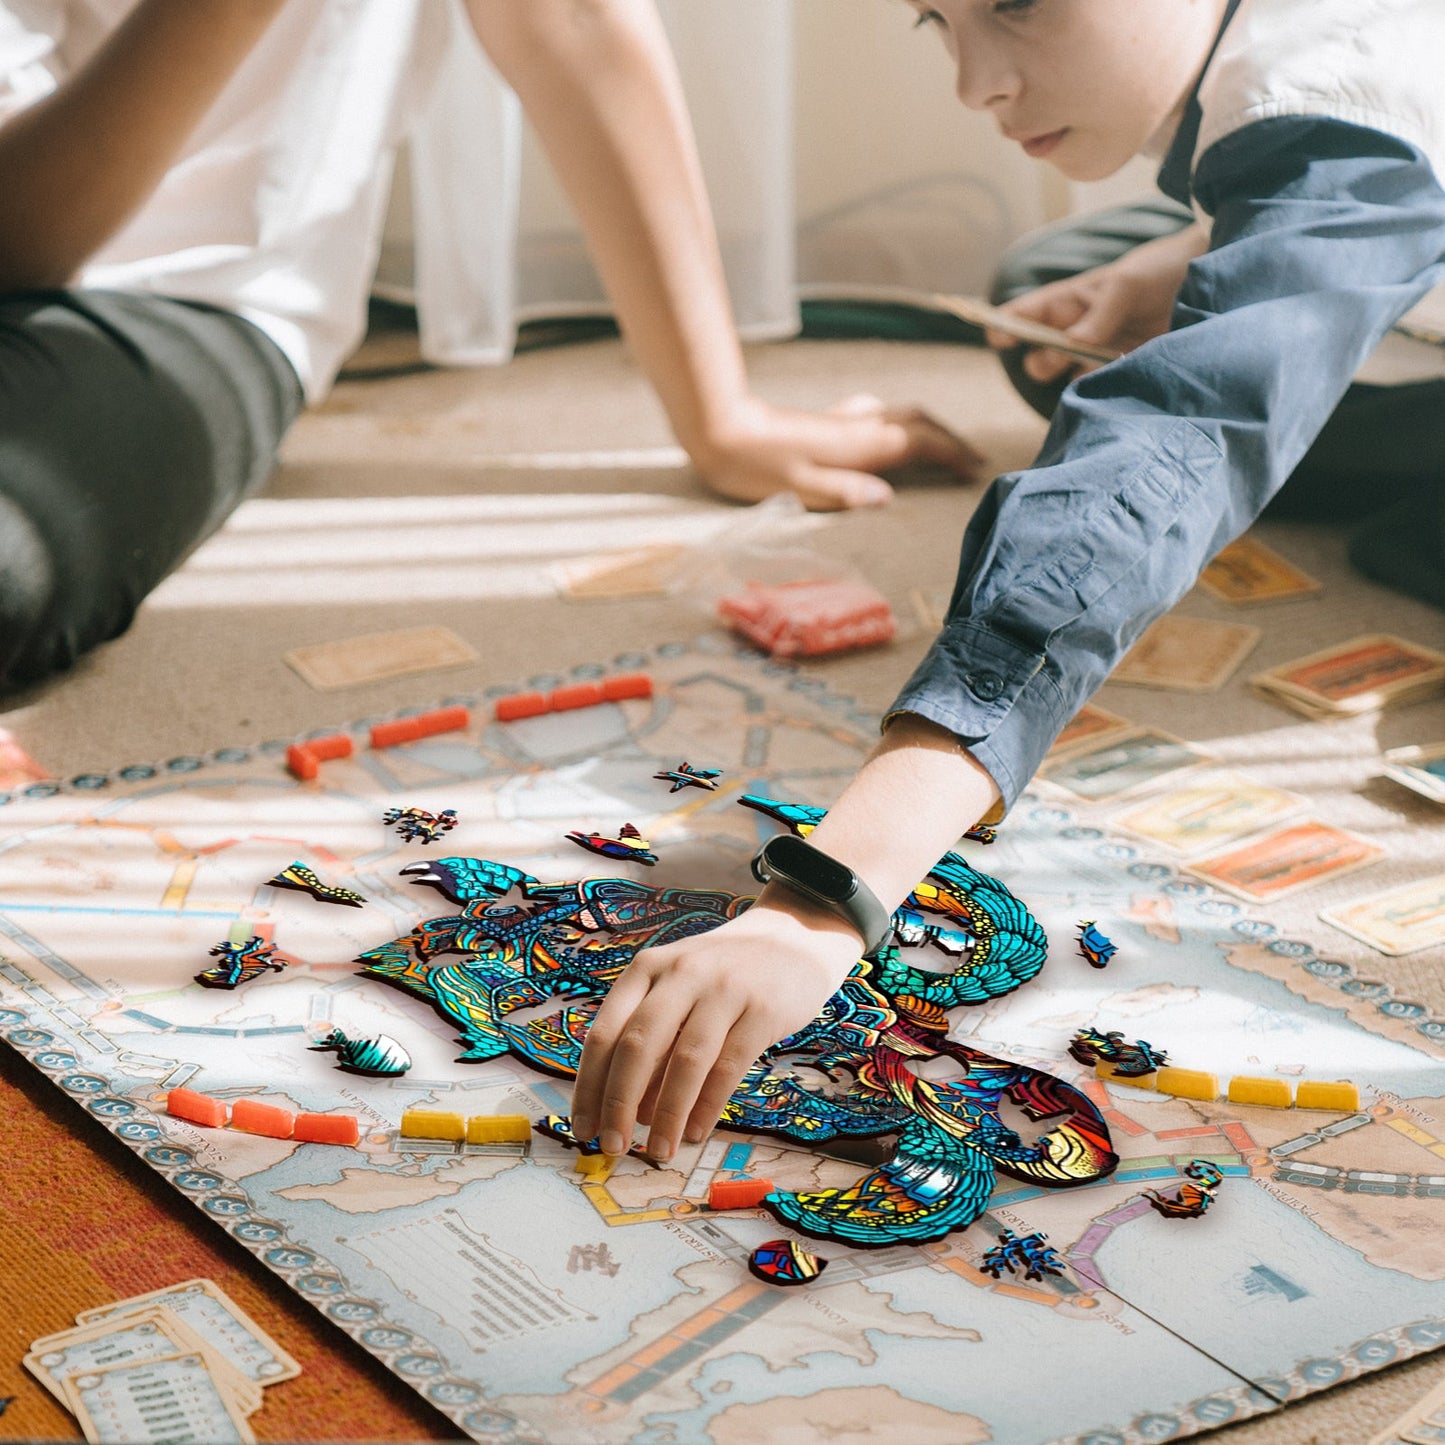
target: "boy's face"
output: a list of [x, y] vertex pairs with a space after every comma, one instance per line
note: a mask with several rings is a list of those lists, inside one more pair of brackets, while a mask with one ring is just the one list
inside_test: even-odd
[[1006, 136], [1019, 142], [1029, 155], [1048, 160], [1072, 180], [1094, 180], [1112, 174], [1133, 157], [1180, 107], [1198, 77], [1223, 18], [1227, 0], [932, 0], [907, 0], [922, 18], [937, 27], [957, 65], [957, 95], [968, 108], [990, 113]]

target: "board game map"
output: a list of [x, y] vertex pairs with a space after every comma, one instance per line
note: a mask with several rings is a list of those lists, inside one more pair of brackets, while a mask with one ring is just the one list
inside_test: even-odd
[[[1363, 949], [1325, 934], [1287, 938], [1262, 916], [1107, 828], [1110, 806], [1026, 797], [989, 845], [961, 844], [970, 862], [1007, 882], [1047, 928], [1051, 958], [1038, 978], [1004, 999], [956, 1012], [955, 1037], [1078, 1084], [1105, 1109], [1121, 1167], [1096, 1185], [1051, 1193], [1003, 1180], [978, 1222], [931, 1246], [854, 1250], [829, 1242], [827, 1271], [803, 1289], [777, 1290], [747, 1273], [749, 1251], [779, 1233], [771, 1216], [706, 1213], [710, 1180], [759, 1174], [791, 1190], [849, 1183], [863, 1167], [770, 1138], [720, 1134], [663, 1171], [629, 1159], [601, 1184], [574, 1173], [575, 1154], [540, 1136], [526, 1152], [398, 1149], [392, 1131], [411, 1104], [478, 1112], [565, 1113], [567, 1087], [508, 1058], [462, 1065], [452, 1029], [419, 1000], [361, 975], [353, 957], [437, 912], [436, 899], [396, 875], [427, 852], [381, 827], [386, 806], [456, 807], [448, 851], [503, 861], [548, 880], [619, 872], [616, 862], [582, 860], [563, 834], [635, 822], [659, 853], [656, 882], [748, 892], [747, 859], [773, 825], [734, 804], [744, 790], [826, 805], [873, 739], [875, 719], [793, 670], [707, 640], [613, 662], [657, 678], [655, 698], [496, 725], [325, 765], [318, 783], [299, 785], [283, 771], [283, 743], [36, 787], [5, 807], [0, 845], [0, 1035], [280, 1278], [478, 1441], [664, 1442], [823, 1439], [843, 1423], [869, 1417], [917, 1440], [1109, 1444], [1177, 1438], [1248, 1416], [1445, 1343], [1445, 1025], [1361, 973]], [[1068, 1036], [1084, 1025], [1146, 1035], [1187, 1068], [1356, 1080], [1366, 1104], [1352, 1117], [1183, 1101], [1096, 1081], [1066, 1055]], [[354, 1151], [195, 1128], [164, 1116], [164, 1090], [183, 1084], [215, 1095], [358, 1113], [368, 1126]], [[208, 949], [240, 920], [276, 943], [289, 966], [228, 993], [193, 986]], [[397, 1037], [417, 1061], [402, 1079], [356, 1079], [306, 1045], [332, 1028]], [[1070, 1268], [1040, 1281], [993, 1280], [978, 1264], [1003, 1228], [1044, 1233]], [[1211, 1159], [1226, 1175], [1216, 1206], [1201, 1220], [1159, 1219], [1139, 1191], [1173, 1186], [1192, 1158]], [[370, 900], [342, 911], [264, 883], [295, 859]], [[719, 792], [669, 795], [650, 775], [684, 760], [725, 769]], [[1073, 947], [1079, 918], [1094, 918], [1120, 949], [1106, 971], [1091, 970]]]

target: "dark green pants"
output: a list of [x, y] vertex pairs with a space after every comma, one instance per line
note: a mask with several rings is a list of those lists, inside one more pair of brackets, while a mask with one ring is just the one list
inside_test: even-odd
[[[1445, 609], [1445, 379], [1388, 387], [1353, 385], [1266, 513], [1272, 517], [1350, 522], [1354, 525], [1350, 546], [1351, 562], [1372, 579]], [[1081, 217], [1026, 237], [1005, 255], [991, 291], [995, 304], [1110, 262], [1135, 246], [1179, 230], [1194, 218], [1187, 209], [1162, 198], [1155, 202], [1119, 208]], [[1012, 384], [1038, 413], [1051, 417], [1065, 386], [1037, 383], [1023, 371], [1024, 348], [999, 353]]]
[[141, 600], [268, 477], [281, 437], [301, 407], [301, 388], [289, 361], [261, 331], [227, 311], [155, 297], [88, 290], [0, 295], [0, 689], [19, 686], [66, 667], [81, 653], [124, 632]]

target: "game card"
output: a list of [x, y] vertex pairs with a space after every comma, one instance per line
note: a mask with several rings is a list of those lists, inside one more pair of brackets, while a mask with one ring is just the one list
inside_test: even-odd
[[558, 590], [564, 597], [575, 600], [590, 600], [665, 595], [677, 560], [690, 549], [685, 544], [655, 544], [628, 551], [566, 559], [552, 564], [552, 575]]
[[1270, 901], [1335, 876], [1368, 865], [1384, 855], [1385, 850], [1368, 841], [1317, 820], [1308, 819], [1246, 843], [1185, 865], [1186, 871], [1236, 895], [1256, 902]]
[[1000, 309], [979, 298], [939, 294], [932, 299], [939, 308], [976, 326], [1004, 333], [1030, 346], [1043, 347], [1096, 362], [1107, 362], [1117, 359], [1122, 353], [1112, 348], [1079, 340], [1058, 329]]
[[1424, 879], [1324, 911], [1319, 916], [1327, 923], [1389, 956], [1404, 956], [1431, 947], [1445, 947], [1445, 874], [1438, 874]]
[[1445, 804], [1445, 742], [1422, 746], [1410, 746], [1389, 750], [1384, 755], [1384, 774], [1434, 802]]
[[1083, 798], [1095, 801], [1139, 791], [1175, 771], [1202, 765], [1210, 761], [1203, 753], [1171, 735], [1152, 729], [1141, 729], [1123, 736], [1111, 735], [1094, 746], [1073, 751], [1041, 768], [1041, 778]]
[[201, 1445], [224, 1445], [224, 1441], [253, 1445], [256, 1439], [232, 1402], [224, 1396], [199, 1353], [191, 1353], [70, 1375], [63, 1382], [67, 1404], [89, 1441], [138, 1445], [179, 1445], [183, 1441]]
[[1408, 1410], [1370, 1440], [1368, 1445], [1437, 1445], [1445, 1445], [1445, 1380], [1442, 1380]]
[[196, 1279], [79, 1314], [79, 1323], [91, 1323], [131, 1313], [156, 1303], [169, 1309], [246, 1378], [266, 1386], [301, 1374], [301, 1366], [275, 1342], [211, 1280]]
[[1110, 682], [1183, 691], [1215, 691], [1225, 683], [1263, 635], [1258, 628], [1241, 624], [1167, 615], [1151, 624], [1110, 675]]
[[367, 635], [295, 649], [284, 654], [282, 659], [316, 690], [334, 690], [391, 678], [463, 666], [478, 661], [478, 653], [452, 630], [441, 626], [428, 626]]
[[261, 1408], [261, 1388], [241, 1375], [166, 1308], [158, 1307], [60, 1332], [35, 1341], [23, 1364], [58, 1400], [65, 1401], [63, 1380], [71, 1375], [178, 1354], [198, 1353], [205, 1357], [213, 1375], [224, 1392], [236, 1400], [245, 1415]]
[[1311, 594], [1320, 590], [1321, 584], [1262, 542], [1250, 536], [1243, 536], [1228, 544], [1206, 567], [1198, 579], [1198, 585], [1216, 598], [1232, 604], [1247, 604], [1287, 599]]
[[1104, 737], [1132, 729], [1135, 725], [1127, 720], [1093, 704], [1085, 704], [1063, 729], [1050, 749], [1047, 756], [1054, 758], [1075, 750], [1084, 744], [1098, 741]]
[[1154, 841], [1177, 853], [1196, 853], [1271, 826], [1304, 809], [1305, 800], [1287, 792], [1260, 785], [1238, 775], [1230, 774], [1164, 795], [1113, 820], [1126, 832]]
[[1321, 711], [1336, 714], [1362, 713], [1445, 687], [1445, 655], [1386, 634], [1365, 635], [1255, 675], [1251, 683], [1311, 716]]

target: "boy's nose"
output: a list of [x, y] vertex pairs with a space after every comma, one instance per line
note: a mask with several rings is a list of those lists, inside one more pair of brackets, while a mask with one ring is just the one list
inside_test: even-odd
[[961, 103], [971, 110], [989, 111], [1012, 100], [1018, 92], [1020, 78], [1005, 56], [988, 53], [985, 47], [963, 46], [958, 53], [955, 92]]

